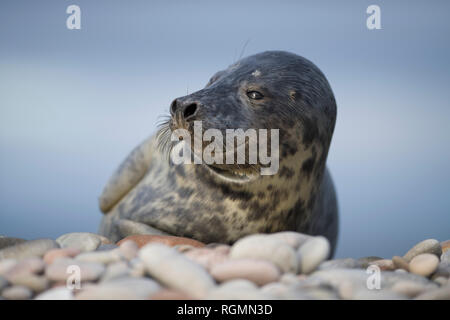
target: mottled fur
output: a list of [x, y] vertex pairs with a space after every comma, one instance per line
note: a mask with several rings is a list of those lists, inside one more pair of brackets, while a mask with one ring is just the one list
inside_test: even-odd
[[[213, 76], [205, 88], [184, 97], [178, 98], [179, 104], [197, 103], [198, 109], [193, 120], [202, 120], [204, 130], [211, 128], [224, 129], [249, 128], [280, 129], [280, 167], [277, 174], [270, 176], [260, 176], [243, 184], [223, 180], [204, 165], [174, 165], [169, 162], [160, 144], [167, 145], [168, 133], [177, 123], [175, 113], [163, 129], [159, 139], [152, 135], [132, 152], [107, 184], [100, 199], [101, 210], [105, 213], [100, 230], [102, 234], [116, 240], [127, 235], [119, 232], [121, 221], [125, 219], [153, 227], [174, 235], [191, 237], [204, 242], [223, 242], [232, 243], [241, 237], [252, 233], [291, 230], [316, 235], [325, 235], [335, 249], [338, 225], [336, 196], [331, 178], [326, 168], [326, 159], [334, 128], [336, 116], [336, 103], [331, 89], [325, 77], [313, 63], [297, 55], [279, 51], [269, 51], [245, 58]], [[263, 100], [250, 100], [246, 95], [247, 90], [257, 90], [265, 96]], [[184, 126], [191, 131], [190, 122], [183, 122]]]

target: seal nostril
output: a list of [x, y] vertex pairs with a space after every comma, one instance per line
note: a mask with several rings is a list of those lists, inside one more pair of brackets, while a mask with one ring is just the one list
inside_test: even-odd
[[183, 115], [185, 119], [189, 118], [190, 116], [194, 115], [197, 109], [197, 104], [195, 103], [193, 103], [189, 105], [185, 108]]

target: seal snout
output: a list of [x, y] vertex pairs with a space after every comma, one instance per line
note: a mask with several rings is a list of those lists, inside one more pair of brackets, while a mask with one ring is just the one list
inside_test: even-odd
[[170, 108], [170, 112], [173, 118], [174, 117], [181, 117], [184, 121], [190, 120], [195, 116], [199, 108], [199, 103], [194, 101], [192, 101], [182, 100], [178, 98], [173, 101]]

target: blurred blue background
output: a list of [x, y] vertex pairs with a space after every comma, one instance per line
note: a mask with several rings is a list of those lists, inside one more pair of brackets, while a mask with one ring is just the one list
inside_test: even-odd
[[[446, 1], [214, 1], [9, 1], [1, 0], [0, 9], [0, 234], [25, 238], [52, 237], [71, 231], [96, 231], [101, 217], [97, 204], [97, 197], [113, 170], [136, 144], [155, 131], [158, 116], [167, 113], [171, 99], [202, 88], [215, 71], [225, 68], [238, 59], [246, 41], [245, 56], [267, 50], [287, 50], [301, 55], [315, 62], [327, 77], [334, 91], [338, 105], [338, 117], [328, 161], [337, 188], [341, 215], [337, 257], [377, 255], [387, 257], [403, 253], [414, 244], [426, 238], [450, 239], [450, 67], [449, 20], [450, 2]], [[367, 30], [366, 25], [366, 9], [371, 3], [381, 6], [381, 30]], [[81, 7], [81, 30], [68, 30], [66, 8], [73, 3]]]

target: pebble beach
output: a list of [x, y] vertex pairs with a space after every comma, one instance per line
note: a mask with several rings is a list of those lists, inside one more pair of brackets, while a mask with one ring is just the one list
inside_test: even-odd
[[326, 260], [331, 252], [327, 238], [292, 232], [249, 235], [230, 245], [215, 243], [205, 244], [189, 238], [158, 235], [132, 235], [113, 244], [109, 239], [93, 233], [78, 232], [65, 234], [56, 239], [45, 239], [29, 240], [0, 236], [0, 300], [97, 300], [102, 299], [139, 300], [143, 299], [162, 300], [233, 299], [242, 300], [335, 300], [400, 299], [435, 300], [450, 299], [450, 240], [441, 242], [434, 239], [428, 239], [413, 245], [403, 256], [350, 258]]

